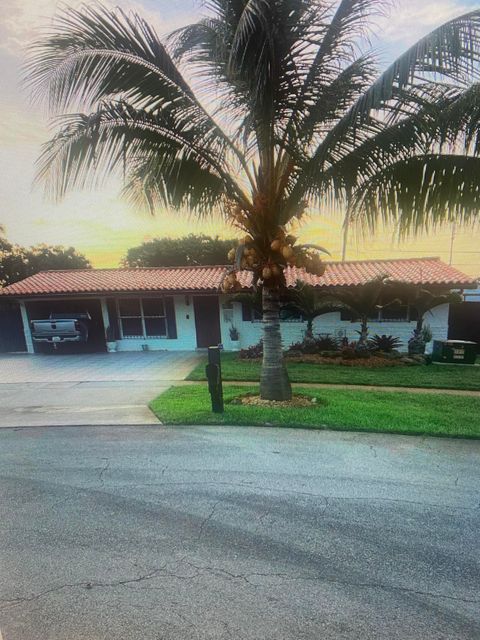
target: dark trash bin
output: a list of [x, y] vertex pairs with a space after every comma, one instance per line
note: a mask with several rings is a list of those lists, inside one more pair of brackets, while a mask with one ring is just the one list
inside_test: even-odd
[[432, 359], [433, 362], [438, 362], [460, 364], [475, 364], [477, 352], [477, 343], [471, 341], [453, 340], [445, 340], [443, 341], [435, 340], [433, 344]]

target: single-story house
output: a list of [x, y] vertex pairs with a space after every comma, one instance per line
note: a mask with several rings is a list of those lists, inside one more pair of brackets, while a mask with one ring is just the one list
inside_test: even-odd
[[[0, 290], [0, 351], [24, 351], [31, 353], [48, 350], [53, 347], [32, 341], [31, 320], [49, 319], [50, 314], [88, 313], [91, 318], [87, 345], [71, 345], [71, 351], [105, 351], [107, 327], [118, 351], [159, 350], [193, 350], [221, 343], [226, 350], [234, 350], [258, 343], [262, 333], [261, 321], [251, 308], [220, 292], [220, 286], [229, 268], [225, 266], [201, 266], [197, 267], [96, 269], [41, 272]], [[376, 277], [385, 276], [404, 282], [461, 291], [477, 287], [473, 279], [436, 258], [376, 260], [329, 263], [323, 277], [315, 276], [293, 267], [286, 271], [287, 286], [293, 287], [298, 280], [318, 288], [358, 287]], [[406, 346], [415, 324], [415, 318], [410, 309], [405, 305], [382, 310], [370, 321], [370, 333], [391, 334], [399, 337]], [[333, 312], [316, 318], [313, 329], [317, 333], [356, 339], [358, 324], [343, 313]], [[448, 304], [433, 309], [426, 318], [436, 340], [448, 337]], [[281, 322], [284, 345], [289, 345], [302, 339], [306, 326], [302, 318], [289, 318]], [[251, 285], [251, 272], [242, 272], [239, 279], [246, 291]], [[233, 340], [229, 330], [234, 326], [238, 332], [238, 340]]]

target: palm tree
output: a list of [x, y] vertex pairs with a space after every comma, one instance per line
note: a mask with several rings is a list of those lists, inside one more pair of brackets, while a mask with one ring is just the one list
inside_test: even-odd
[[417, 315], [416, 326], [410, 339], [408, 344], [410, 353], [424, 353], [426, 344], [431, 338], [431, 332], [428, 330], [430, 337], [425, 340], [424, 324], [425, 316], [428, 312], [443, 304], [459, 304], [463, 299], [461, 294], [445, 289], [438, 288], [428, 289], [421, 285], [414, 285], [406, 283], [401, 283], [395, 282], [396, 291], [401, 299], [416, 311]]
[[284, 308], [287, 312], [299, 313], [307, 324], [305, 335], [305, 341], [314, 341], [313, 326], [313, 322], [318, 316], [345, 308], [344, 305], [325, 290], [320, 289], [318, 290], [311, 286], [298, 282], [296, 289], [288, 289]]
[[441, 305], [446, 304], [456, 304], [462, 302], [463, 298], [459, 293], [448, 290], [430, 290], [420, 285], [403, 285], [400, 291], [400, 297], [409, 305], [414, 308], [417, 314], [416, 330], [419, 334], [423, 329], [424, 317], [428, 312]]
[[261, 396], [270, 399], [289, 399], [291, 390], [282, 358], [278, 303], [286, 265], [295, 264], [317, 275], [325, 270], [316, 247], [300, 247], [288, 232], [289, 222], [301, 219], [308, 206], [331, 206], [351, 212], [350, 218], [373, 229], [379, 220], [396, 222], [403, 232], [450, 220], [470, 221], [480, 203], [477, 125], [480, 114], [478, 67], [480, 55], [480, 10], [474, 10], [444, 24], [420, 40], [381, 73], [366, 44], [372, 19], [387, 6], [388, 0], [274, 0], [209, 0], [206, 18], [176, 31], [163, 42], [141, 17], [96, 6], [61, 11], [47, 35], [33, 44], [25, 71], [34, 99], [44, 100], [58, 117], [58, 133], [43, 147], [37, 172], [52, 197], [61, 198], [70, 188], [97, 185], [113, 172], [125, 175], [124, 193], [135, 203], [146, 203], [153, 212], [160, 206], [189, 210], [197, 216], [220, 212], [245, 234], [223, 290], [237, 289], [236, 272], [242, 265], [251, 268], [263, 292], [264, 358], [261, 379]]
[[[331, 310], [342, 309], [349, 311], [352, 315], [354, 319], [360, 320], [360, 325], [359, 338], [356, 349], [363, 350], [368, 348], [368, 321], [372, 314], [378, 310], [399, 302], [399, 300], [388, 295], [391, 289], [389, 279], [384, 276], [380, 276], [356, 287], [344, 288], [338, 288], [332, 291], [330, 295]], [[380, 304], [385, 297], [391, 298], [387, 303]], [[329, 301], [326, 299], [324, 303], [327, 306]]]

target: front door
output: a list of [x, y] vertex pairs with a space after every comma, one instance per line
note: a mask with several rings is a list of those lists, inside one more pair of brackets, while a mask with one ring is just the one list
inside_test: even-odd
[[197, 341], [197, 347], [202, 348], [206, 348], [210, 346], [217, 346], [221, 341], [219, 309], [218, 296], [199, 296], [193, 298], [195, 317], [195, 321]]

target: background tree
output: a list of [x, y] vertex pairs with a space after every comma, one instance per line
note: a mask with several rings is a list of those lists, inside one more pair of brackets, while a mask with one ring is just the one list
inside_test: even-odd
[[[45, 145], [39, 163], [38, 178], [45, 181], [47, 193], [57, 199], [72, 187], [99, 186], [113, 171], [125, 175], [125, 196], [154, 210], [164, 205], [202, 216], [217, 212], [232, 221], [245, 236], [234, 257], [234, 267], [224, 284], [224, 291], [237, 290], [236, 269], [250, 267], [263, 293], [264, 356], [261, 377], [261, 396], [270, 399], [287, 399], [292, 395], [283, 360], [279, 319], [279, 300], [287, 266], [297, 265], [316, 275], [324, 271], [317, 248], [299, 246], [287, 230], [290, 222], [301, 219], [307, 207], [320, 205], [351, 212], [351, 219], [374, 229], [378, 221], [395, 222], [403, 232], [450, 220], [469, 222], [479, 211], [480, 193], [478, 186], [480, 142], [477, 136], [479, 115], [480, 10], [474, 10], [444, 24], [416, 43], [381, 73], [366, 45], [374, 17], [388, 6], [387, 0], [311, 0], [210, 0], [206, 18], [178, 30], [163, 44], [151, 26], [138, 16], [95, 6], [61, 12], [48, 33], [33, 46], [26, 71], [34, 98], [44, 99], [53, 111], [65, 115], [57, 121], [59, 132]], [[190, 85], [182, 71], [187, 69]]]
[[92, 266], [84, 255], [80, 254], [72, 247], [52, 246], [41, 244], [27, 248], [4, 241], [0, 237], [0, 286], [6, 286], [41, 271], [48, 270], [74, 269], [89, 268]]
[[9, 242], [5, 236], [6, 231], [4, 226], [0, 224], [0, 252], [6, 251], [11, 249], [13, 245]]
[[129, 249], [122, 261], [123, 265], [129, 267], [143, 267], [212, 265], [222, 265], [227, 264], [227, 255], [232, 246], [233, 240], [223, 240], [218, 237], [212, 237], [202, 234], [198, 235], [190, 234], [184, 237], [176, 238], [158, 238]]

